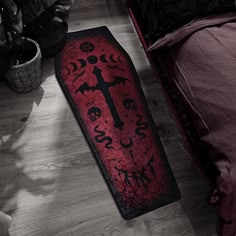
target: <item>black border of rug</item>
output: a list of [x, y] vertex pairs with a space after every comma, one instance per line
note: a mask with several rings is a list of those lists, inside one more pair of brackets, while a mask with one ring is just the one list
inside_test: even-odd
[[149, 117], [150, 125], [154, 133], [156, 144], [158, 147], [159, 152], [159, 156], [162, 160], [164, 165], [165, 170], [167, 171], [170, 179], [169, 186], [170, 191], [165, 195], [161, 197], [155, 202], [147, 206], [142, 207], [138, 208], [126, 208], [122, 203], [120, 199], [119, 194], [113, 185], [100, 157], [90, 137], [87, 132], [86, 126], [81, 118], [79, 113], [61, 77], [59, 65], [60, 65], [60, 52], [55, 58], [55, 71], [57, 79], [77, 121], [80, 127], [94, 157], [106, 182], [108, 187], [119, 210], [122, 217], [127, 220], [134, 218], [149, 212], [157, 209], [161, 207], [180, 200], [181, 195], [174, 176], [166, 155], [162, 144], [159, 136], [157, 132], [156, 127], [147, 103], [140, 83], [138, 75], [130, 57], [124, 49], [118, 42], [106, 26], [100, 26], [102, 27], [92, 28], [75, 32], [67, 33], [67, 39], [79, 38], [80, 35], [86, 32], [87, 35], [91, 33], [91, 36], [98, 35], [104, 35], [109, 41], [113, 41], [116, 46], [119, 50], [123, 52], [130, 63], [130, 67], [135, 78], [134, 78], [137, 84], [138, 91], [140, 95], [142, 101], [145, 107], [145, 111]]

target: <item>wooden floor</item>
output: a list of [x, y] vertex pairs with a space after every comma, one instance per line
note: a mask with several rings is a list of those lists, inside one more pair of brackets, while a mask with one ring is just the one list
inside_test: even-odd
[[123, 220], [120, 215], [94, 160], [82, 134], [62, 93], [54, 74], [53, 60], [44, 61], [43, 70], [44, 81], [40, 88], [26, 95], [17, 94], [10, 90], [5, 83], [0, 82], [0, 210], [11, 214], [13, 221], [9, 233], [12, 236], [171, 236], [189, 235], [206, 236], [216, 235], [216, 214], [214, 209], [207, 204], [208, 186], [191, 161], [182, 144], [180, 136], [171, 117], [159, 85], [146, 59], [131, 25], [125, 8], [119, 0], [76, 0], [69, 22], [69, 31], [75, 31], [98, 26], [107, 25], [117, 39], [130, 55], [140, 76], [147, 101], [151, 110], [182, 195], [181, 201], [169, 205], [130, 221]]

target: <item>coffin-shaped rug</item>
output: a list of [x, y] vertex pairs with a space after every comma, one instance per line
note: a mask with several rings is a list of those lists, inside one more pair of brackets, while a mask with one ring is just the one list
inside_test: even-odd
[[126, 219], [130, 219], [180, 199], [180, 194], [174, 177], [165, 154], [159, 137], [142, 91], [137, 73], [129, 56], [106, 27], [100, 27], [77, 32], [69, 33], [66, 45], [64, 49], [56, 58], [56, 75], [66, 97], [85, 136], [121, 214]]

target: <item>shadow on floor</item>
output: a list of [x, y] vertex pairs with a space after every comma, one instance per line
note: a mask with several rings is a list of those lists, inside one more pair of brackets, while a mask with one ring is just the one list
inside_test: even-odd
[[39, 194], [45, 194], [48, 192], [43, 189], [43, 185], [48, 184], [48, 181], [43, 179], [38, 179], [34, 180], [25, 174], [24, 175], [23, 167], [21, 163], [23, 159], [19, 151], [20, 150], [24, 149], [24, 144], [18, 144], [19, 139], [22, 137], [27, 126], [27, 122], [34, 105], [38, 106], [40, 103], [44, 93], [42, 86], [29, 93], [25, 94], [20, 94], [13, 92], [3, 81], [0, 84], [0, 155], [0, 210], [11, 215], [14, 213], [17, 208], [17, 203], [16, 198], [17, 194], [20, 190], [24, 189], [36, 195]]

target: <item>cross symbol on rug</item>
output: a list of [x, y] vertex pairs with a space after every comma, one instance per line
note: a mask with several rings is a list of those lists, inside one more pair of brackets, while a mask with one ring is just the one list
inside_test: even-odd
[[102, 70], [95, 66], [93, 72], [94, 76], [95, 75], [98, 82], [96, 86], [89, 86], [87, 82], [83, 84], [77, 89], [75, 93], [81, 92], [83, 94], [87, 91], [97, 91], [97, 90], [101, 91], [102, 94], [109, 108], [114, 121], [114, 127], [115, 127], [121, 130], [123, 129], [124, 122], [120, 119], [120, 117], [118, 113], [112, 97], [109, 90], [110, 87], [113, 87], [121, 83], [126, 84], [124, 83], [128, 80], [127, 79], [119, 76], [114, 76], [114, 81], [109, 83], [105, 81], [102, 75]]

